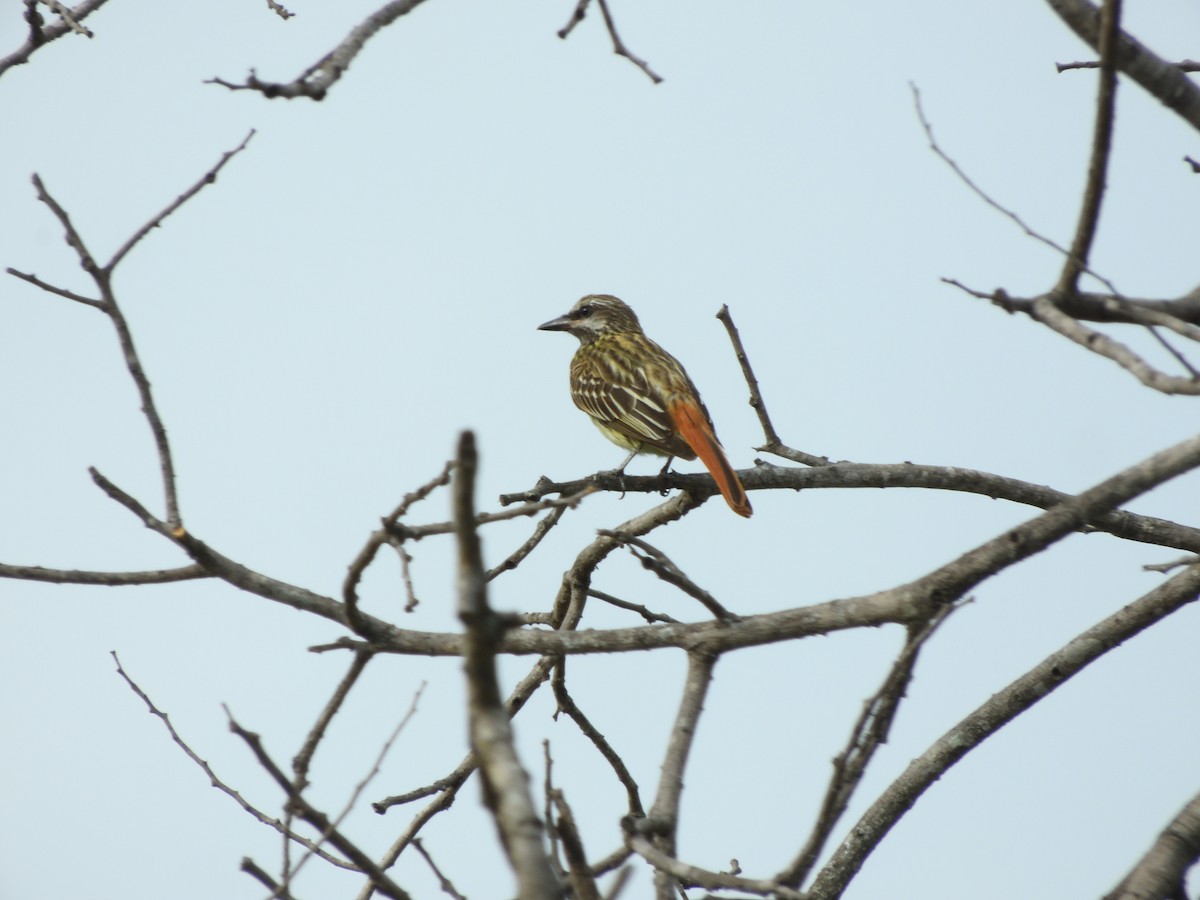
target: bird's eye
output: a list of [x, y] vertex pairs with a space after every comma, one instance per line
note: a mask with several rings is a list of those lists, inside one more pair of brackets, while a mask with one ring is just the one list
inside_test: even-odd
[[592, 313], [593, 309], [591, 305], [585, 305], [578, 310], [578, 314], [581, 318], [589, 315]]

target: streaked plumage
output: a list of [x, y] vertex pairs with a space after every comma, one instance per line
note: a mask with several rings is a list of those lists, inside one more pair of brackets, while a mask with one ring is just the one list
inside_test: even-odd
[[636, 316], [626, 304], [611, 295], [588, 295], [577, 302], [567, 314], [538, 326], [543, 330], [562, 330], [573, 334], [582, 342], [570, 365], [570, 387], [573, 400], [611, 441], [633, 453], [648, 453], [691, 460], [699, 456], [709, 470], [730, 507], [743, 516], [750, 516], [752, 509], [740, 481], [725, 456], [697, 390], [679, 362], [643, 333]]

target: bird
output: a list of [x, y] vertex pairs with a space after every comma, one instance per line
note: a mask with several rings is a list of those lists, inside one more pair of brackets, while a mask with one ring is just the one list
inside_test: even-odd
[[634, 311], [616, 296], [593, 293], [580, 299], [566, 314], [537, 326], [540, 331], [565, 331], [581, 341], [570, 365], [570, 392], [575, 405], [586, 413], [607, 439], [631, 452], [616, 471], [621, 472], [633, 457], [641, 452], [668, 457], [664, 473], [675, 456], [688, 461], [700, 457], [732, 511], [747, 518], [753, 511], [744, 488], [717, 439], [712, 422], [696, 388], [679, 361], [645, 335]]

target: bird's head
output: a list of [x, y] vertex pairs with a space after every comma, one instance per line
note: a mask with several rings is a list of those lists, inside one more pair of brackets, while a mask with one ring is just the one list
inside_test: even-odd
[[641, 333], [641, 328], [635, 313], [622, 301], [613, 295], [597, 294], [583, 297], [566, 314], [537, 326], [539, 330], [565, 331], [575, 336], [585, 345], [606, 334]]

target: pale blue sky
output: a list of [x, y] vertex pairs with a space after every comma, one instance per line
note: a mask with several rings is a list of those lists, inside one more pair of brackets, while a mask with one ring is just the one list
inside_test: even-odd
[[[95, 39], [65, 38], [0, 77], [0, 263], [88, 293], [88, 282], [28, 179], [37, 170], [101, 258], [256, 128], [248, 150], [124, 261], [115, 281], [173, 443], [188, 530], [240, 562], [324, 593], [337, 593], [347, 565], [382, 514], [441, 467], [462, 428], [475, 428], [482, 454], [480, 499], [617, 465], [621, 457], [569, 403], [565, 375], [574, 341], [534, 330], [587, 292], [615, 292], [636, 308], [648, 333], [688, 365], [735, 465], [750, 466], [762, 437], [716, 311], [729, 303], [784, 442], [835, 459], [969, 466], [1075, 492], [1194, 432], [1196, 399], [1156, 397], [1114, 366], [940, 283], [941, 276], [1020, 294], [1048, 289], [1062, 261], [975, 198], [927, 148], [907, 83], [918, 84], [939, 141], [987, 190], [1052, 239], [1070, 241], [1090, 143], [1094, 74], [1055, 74], [1054, 63], [1090, 56], [1045, 4], [613, 3], [623, 39], [667, 80], [657, 87], [611, 50], [597, 10], [564, 42], [556, 38], [574, 3], [470, 4], [431, 0], [375, 38], [324, 102], [270, 100], [202, 83], [207, 77], [291, 79], [339, 40], [374, 3], [296, 4], [286, 24], [253, 0], [188, 5], [113, 0], [88, 23]], [[304, 649], [339, 636], [338, 628], [213, 583], [108, 590], [0, 583], [0, 715], [8, 724], [1, 780], [0, 898], [256, 898], [264, 892], [237, 868], [243, 854], [274, 868], [279, 840], [207, 785], [113, 672], [113, 649], [201, 756], [264, 810], [279, 811], [279, 796], [225, 727], [222, 701], [286, 763], [348, 661]], [[1198, 785], [1195, 648], [1200, 611], [1191, 608], [1116, 651], [993, 739], [935, 786], [872, 857], [846, 896], [948, 898], [1100, 896], [1113, 886]], [[2, 563], [122, 570], [183, 564], [179, 554], [90, 485], [89, 464], [161, 511], [154, 449], [107, 319], [6, 277], [0, 281]], [[895, 627], [737, 653], [721, 661], [687, 778], [680, 855], [697, 865], [771, 876], [805, 838], [834, 756], [902, 639]], [[756, 494], [748, 523], [715, 501], [653, 539], [702, 585], [738, 613], [770, 611], [888, 587], [918, 576], [1034, 512], [982, 497], [899, 490]], [[881, 752], [846, 822], [945, 729], [1062, 643], [1162, 581], [1139, 568], [1179, 554], [1079, 535], [983, 586], [926, 651], [890, 744]], [[1194, 177], [1181, 162], [1197, 135], [1123, 81], [1114, 160], [1094, 265], [1129, 295], [1174, 297], [1194, 287]], [[453, 659], [376, 661], [314, 765], [315, 802], [341, 803], [424, 680], [425, 697], [368, 798], [405, 791], [446, 774], [465, 749], [460, 667]], [[684, 668], [679, 652], [571, 660], [574, 693], [652, 795]], [[522, 754], [539, 780], [544, 736], [593, 856], [616, 848], [622, 793], [542, 691], [516, 721]], [[591, 497], [520, 570], [494, 583], [498, 609], [545, 610], [576, 547], [651, 504], [652, 499]], [[508, 897], [511, 883], [473, 782], [427, 833], [427, 848], [469, 897]], [[430, 540], [415, 546], [419, 612], [404, 618], [394, 561], [382, 560], [366, 582], [367, 608], [417, 629], [454, 629], [451, 546]], [[1128, 8], [1128, 28], [1166, 59], [1194, 56], [1200, 10], [1180, 0]], [[702, 615], [626, 559], [611, 560], [596, 585], [686, 619]], [[1194, 522], [1200, 479], [1191, 475], [1132, 504], [1137, 511]], [[347, 831], [378, 853], [409, 817], [352, 815]], [[310, 863], [298, 897], [352, 896], [358, 882]], [[419, 897], [438, 890], [419, 859], [404, 857], [395, 878]], [[492, 564], [526, 537], [528, 522], [484, 532]], [[18, 3], [0, 15], [0, 53], [24, 38]], [[438, 493], [415, 520], [446, 519], [447, 498]], [[632, 623], [617, 614], [589, 608], [593, 628]], [[530, 664], [508, 660], [509, 684]]]

